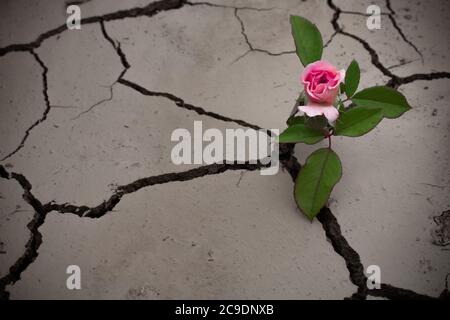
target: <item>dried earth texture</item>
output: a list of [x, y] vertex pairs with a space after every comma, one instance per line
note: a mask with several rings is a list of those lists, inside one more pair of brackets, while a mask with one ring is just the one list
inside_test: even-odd
[[[4, 299], [189, 299], [282, 299], [339, 299], [346, 298], [431, 299], [448, 298], [446, 277], [450, 270], [449, 232], [450, 148], [450, 94], [449, 31], [450, 9], [446, 1], [430, 0], [373, 1], [323, 0], [233, 0], [186, 1], [178, 0], [76, 1], [81, 7], [82, 30], [67, 30], [65, 23], [68, 1], [2, 0], [0, 8], [0, 296]], [[299, 212], [292, 197], [293, 181], [308, 153], [316, 147], [281, 145], [282, 170], [275, 176], [260, 176], [261, 164], [174, 165], [171, 160], [171, 132], [178, 127], [193, 130], [194, 120], [202, 120], [204, 128], [283, 129], [300, 90], [298, 80], [302, 67], [294, 52], [289, 23], [289, 14], [306, 16], [317, 24], [326, 42], [324, 58], [344, 68], [356, 57], [362, 69], [362, 87], [386, 84], [406, 94], [413, 108], [398, 120], [384, 120], [377, 129], [360, 139], [334, 138], [333, 146], [342, 159], [344, 174], [329, 203], [312, 223]], [[365, 13], [368, 4], [377, 4], [382, 10], [381, 30], [367, 30]], [[66, 289], [66, 267], [77, 264], [81, 269], [82, 290]], [[381, 289], [367, 289], [365, 270], [370, 264], [381, 267]]]

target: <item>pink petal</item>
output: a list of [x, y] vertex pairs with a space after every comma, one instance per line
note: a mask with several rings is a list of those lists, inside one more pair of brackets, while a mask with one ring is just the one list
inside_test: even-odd
[[324, 115], [328, 120], [330, 122], [335, 122], [339, 116], [339, 111], [333, 106], [329, 106], [324, 108], [327, 110], [324, 110]]
[[335, 78], [331, 81], [330, 82], [330, 89], [332, 89], [337, 88], [337, 87], [340, 83], [344, 82], [345, 78], [346, 71], [343, 69], [341, 70], [339, 70]]
[[310, 74], [311, 71], [318, 70], [322, 71], [325, 70], [329, 71], [333, 73], [337, 72], [336, 68], [331, 64], [328, 62], [324, 60], [320, 60], [306, 66], [303, 72], [302, 73], [301, 80], [304, 84], [307, 79], [306, 80], [306, 76]]
[[335, 122], [339, 115], [339, 111], [332, 105], [328, 106], [321, 106], [313, 105], [311, 106], [299, 106], [298, 109], [306, 114], [307, 116], [312, 117], [323, 115], [326, 117], [329, 122]]
[[314, 91], [315, 95], [320, 95], [324, 93], [327, 88], [327, 85], [323, 83], [322, 84], [318, 84], [315, 89]]
[[340, 71], [339, 69], [340, 78], [340, 82], [344, 82], [346, 73], [346, 70], [345, 69], [341, 69]]
[[323, 112], [322, 107], [312, 106], [300, 106], [299, 105], [298, 110], [303, 112], [310, 117], [314, 117], [316, 116], [323, 115]]

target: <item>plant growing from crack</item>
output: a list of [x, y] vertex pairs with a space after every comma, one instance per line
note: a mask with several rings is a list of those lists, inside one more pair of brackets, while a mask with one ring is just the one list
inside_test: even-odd
[[297, 143], [316, 144], [324, 139], [328, 139], [328, 147], [319, 149], [310, 155], [296, 178], [294, 195], [297, 204], [300, 209], [308, 218], [313, 219], [326, 204], [334, 187], [340, 180], [342, 173], [342, 166], [339, 157], [331, 148], [332, 136], [359, 137], [374, 129], [383, 118], [395, 119], [411, 108], [404, 96], [396, 90], [385, 86], [376, 86], [357, 91], [360, 79], [360, 71], [358, 63], [353, 59], [346, 70], [338, 70], [331, 64], [326, 61], [322, 60], [323, 44], [322, 37], [316, 25], [302, 17], [291, 15], [290, 19], [297, 55], [305, 68], [301, 76], [301, 81], [304, 88], [297, 101], [298, 110], [303, 114], [299, 116], [294, 115], [287, 121], [288, 127], [278, 138], [280, 143]]

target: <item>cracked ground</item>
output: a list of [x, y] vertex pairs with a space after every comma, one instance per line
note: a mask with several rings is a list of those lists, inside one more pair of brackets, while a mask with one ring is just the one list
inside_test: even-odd
[[[450, 8], [444, 0], [395, 1], [293, 0], [276, 1], [238, 0], [208, 2], [172, 0], [152, 2], [144, 0], [112, 1], [101, 0], [81, 1], [82, 30], [66, 30], [66, 1], [12, 1], [1, 2], [0, 42], [0, 297], [6, 299], [207, 299], [337, 299], [348, 298], [427, 299], [448, 298], [446, 278], [450, 271], [449, 226], [450, 153], [448, 145], [450, 126], [450, 72], [448, 30]], [[316, 146], [280, 145], [282, 169], [276, 176], [260, 176], [261, 164], [174, 165], [170, 159], [172, 130], [180, 127], [192, 130], [194, 120], [201, 120], [205, 128], [283, 129], [300, 90], [298, 80], [302, 68], [295, 54], [288, 20], [289, 14], [303, 15], [317, 24], [326, 45], [323, 57], [343, 69], [355, 58], [362, 68], [362, 86], [389, 85], [404, 93], [414, 108], [397, 120], [385, 120], [369, 134], [359, 139], [336, 138], [333, 145], [343, 162], [343, 178], [333, 192], [329, 203], [312, 223], [299, 212], [292, 197], [293, 181], [306, 157]], [[381, 30], [369, 31], [365, 26], [367, 5], [376, 4], [382, 9]], [[66, 267], [77, 264], [82, 270], [82, 290], [66, 289]], [[381, 289], [367, 289], [364, 270], [371, 264], [381, 268]]]

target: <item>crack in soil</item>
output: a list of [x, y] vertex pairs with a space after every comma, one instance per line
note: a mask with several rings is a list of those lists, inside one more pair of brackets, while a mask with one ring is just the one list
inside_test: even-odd
[[407, 65], [413, 62], [418, 61], [416, 60], [407, 60], [401, 59], [401, 61], [397, 64], [392, 65], [386, 68], [390, 70], [392, 69], [401, 67], [405, 65]]
[[[117, 55], [119, 56], [124, 69], [116, 81], [112, 84], [111, 89], [117, 82], [136, 91], [143, 95], [148, 96], [163, 97], [175, 103], [175, 105], [181, 108], [196, 112], [197, 114], [210, 117], [224, 122], [232, 122], [242, 126], [257, 130], [264, 130], [263, 128], [240, 119], [235, 119], [224, 116], [220, 114], [205, 110], [204, 108], [187, 103], [181, 98], [167, 92], [161, 92], [151, 91], [129, 80], [123, 78], [127, 70], [131, 68], [131, 66], [127, 59], [124, 51], [120, 48], [120, 43], [113, 40], [107, 33], [104, 23], [101, 21], [102, 32], [104, 36], [111, 44], [116, 51]], [[271, 130], [266, 130], [266, 133], [270, 136], [272, 135]], [[112, 98], [112, 88], [111, 90], [111, 100]], [[100, 101], [101, 103], [106, 101]]]
[[104, 103], [112, 100], [114, 96], [113, 93], [113, 88], [117, 83], [121, 79], [122, 79], [125, 74], [131, 67], [128, 61], [125, 54], [121, 48], [120, 42], [111, 38], [108, 33], [105, 25], [104, 21], [100, 21], [100, 25], [102, 33], [105, 39], [109, 42], [116, 52], [120, 59], [123, 69], [116, 80], [112, 84], [108, 86], [109, 92], [109, 97], [103, 99], [99, 101], [91, 106], [86, 110], [80, 113], [75, 117], [71, 120], [77, 120], [83, 115], [92, 111], [96, 107]]
[[143, 178], [123, 186], [119, 186], [111, 197], [97, 206], [92, 208], [85, 206], [76, 206], [68, 204], [57, 204], [52, 202], [48, 204], [48, 208], [59, 213], [73, 213], [81, 217], [95, 218], [99, 218], [112, 211], [115, 206], [119, 203], [123, 196], [137, 191], [146, 187], [174, 182], [188, 181], [205, 176], [220, 174], [232, 170], [238, 170], [255, 171], [268, 166], [260, 163], [252, 164], [248, 162], [244, 163], [236, 163], [231, 164], [227, 163], [206, 165], [193, 169], [181, 172], [176, 172]]
[[42, 69], [43, 93], [46, 107], [43, 114], [41, 118], [36, 121], [26, 130], [24, 135], [19, 145], [15, 149], [0, 160], [2, 162], [11, 157], [24, 147], [24, 145], [30, 134], [33, 129], [46, 120], [51, 108], [48, 93], [48, 78], [47, 80], [48, 69], [37, 53], [32, 49], [28, 51], [34, 58], [38, 63]]
[[390, 79], [387, 85], [394, 88], [398, 88], [400, 85], [404, 85], [415, 81], [422, 80], [429, 81], [441, 79], [450, 79], [450, 72], [433, 72], [429, 73], [423, 73], [413, 74], [405, 77], [401, 77], [395, 76]]
[[[0, 177], [8, 180], [13, 179], [19, 183], [24, 190], [23, 199], [32, 206], [35, 211], [33, 218], [27, 226], [31, 235], [25, 247], [25, 252], [10, 269], [8, 274], [0, 279], [0, 298], [9, 299], [9, 294], [6, 290], [6, 286], [11, 285], [18, 281], [22, 273], [37, 258], [39, 247], [42, 243], [42, 236], [39, 229], [43, 224], [48, 213], [54, 211], [62, 214], [67, 213], [72, 213], [80, 217], [99, 218], [112, 211], [124, 195], [132, 193], [149, 186], [179, 181], [189, 181], [203, 176], [219, 174], [231, 170], [241, 170], [254, 171], [266, 166], [259, 162], [255, 164], [246, 163], [220, 164], [208, 165], [182, 172], [170, 173], [140, 179], [123, 186], [119, 186], [110, 198], [93, 208], [68, 204], [58, 204], [51, 202], [44, 205], [31, 194], [32, 185], [23, 175], [15, 173], [8, 173], [4, 167], [0, 164]], [[237, 19], [241, 26], [241, 32], [249, 48], [248, 52], [255, 51], [262, 52], [274, 56], [292, 52], [287, 52], [276, 54], [262, 49], [254, 48], [248, 39], [243, 21], [238, 14], [238, 10], [274, 10], [270, 9], [243, 7], [231, 7], [204, 2], [198, 3], [192, 3], [185, 1], [168, 0], [151, 3], [145, 7], [119, 11], [101, 16], [82, 19], [83, 24], [99, 22], [105, 39], [109, 41], [119, 56], [124, 69], [116, 81], [110, 88], [117, 82], [129, 87], [144, 95], [163, 97], [172, 101], [179, 107], [226, 122], [233, 122], [243, 126], [258, 130], [263, 128], [241, 120], [229, 118], [186, 103], [180, 98], [170, 93], [150, 91], [137, 84], [122, 78], [130, 66], [119, 44], [107, 34], [104, 22], [121, 19], [143, 16], [152, 16], [160, 12], [179, 8], [186, 4], [193, 6], [200, 5], [206, 5], [214, 7], [233, 8]], [[367, 295], [396, 299], [437, 299], [406, 289], [399, 288], [388, 284], [381, 284], [381, 289], [368, 290], [366, 285], [367, 279], [364, 273], [364, 269], [358, 253], [352, 248], [342, 234], [339, 223], [328, 207], [323, 207], [317, 217], [333, 247], [334, 251], [344, 259], [352, 282], [359, 290], [350, 298], [355, 299], [365, 299]], [[371, 56], [372, 64], [390, 78], [387, 85], [395, 87], [418, 80], [432, 80], [446, 78], [450, 78], [450, 72], [437, 72], [425, 74], [415, 74], [405, 77], [400, 77], [394, 74], [380, 62], [377, 52], [365, 41], [355, 35], [343, 31], [337, 22], [341, 13], [352, 13], [341, 10], [332, 1], [328, 0], [328, 5], [335, 11], [331, 22], [335, 31], [326, 45], [330, 43], [336, 34], [341, 34], [352, 38], [361, 43]], [[25, 140], [31, 129], [46, 119], [50, 106], [47, 90], [47, 75], [48, 69], [33, 49], [38, 48], [43, 41], [66, 30], [64, 25], [40, 35], [35, 41], [27, 44], [15, 44], [0, 49], [0, 56], [16, 51], [28, 51], [33, 55], [43, 69], [44, 92], [47, 109], [42, 118], [31, 128], [27, 130]], [[289, 173], [294, 182], [302, 166], [293, 155], [295, 144], [280, 144], [280, 160], [283, 169]], [[440, 297], [444, 299], [449, 299], [447, 277], [446, 286]], [[395, 14], [387, 0], [387, 4], [391, 14]]]
[[386, 85], [393, 88], [397, 88], [403, 85], [419, 80], [427, 80], [446, 79], [450, 79], [450, 72], [443, 71], [439, 72], [424, 73], [414, 74], [408, 76], [402, 77], [394, 74], [386, 67], [381, 63], [378, 55], [376, 51], [372, 48], [368, 42], [357, 36], [353, 34], [347, 32], [343, 30], [340, 26], [338, 22], [340, 15], [343, 11], [337, 6], [333, 2], [333, 0], [327, 0], [327, 4], [334, 12], [331, 23], [336, 33], [349, 37], [355, 40], [361, 44], [371, 57], [371, 63], [382, 73], [390, 79]]
[[[128, 18], [134, 18], [144, 16], [151, 17], [162, 11], [168, 11], [178, 9], [185, 5], [187, 3], [182, 0], [159, 0], [161, 1], [151, 2], [146, 6], [133, 8], [125, 10], [122, 10], [98, 16], [89, 17], [81, 19], [81, 24], [89, 24], [109, 21], [120, 20]], [[47, 39], [62, 33], [68, 29], [65, 23], [63, 25], [39, 35], [37, 39], [31, 42], [22, 44], [14, 44], [1, 48], [0, 49], [0, 57], [12, 52], [27, 51], [35, 49], [41, 46], [42, 42]]]
[[244, 6], [232, 6], [219, 4], [207, 2], [195, 2], [185, 1], [186, 4], [192, 6], [206, 6], [218, 8], [234, 9], [241, 10], [262, 11], [269, 11], [278, 9], [279, 10], [283, 10], [280, 8], [275, 7], [265, 8], [260, 8]]
[[[409, 40], [407, 38], [403, 31], [399, 26], [395, 18], [396, 13], [392, 8], [389, 0], [386, 0], [386, 5], [390, 13], [386, 13], [382, 12], [380, 14], [388, 17], [394, 27], [404, 42], [408, 45], [420, 56], [422, 63], [424, 62], [423, 55], [421, 51]], [[359, 15], [368, 17], [372, 15], [370, 14], [364, 13], [362, 12], [343, 10], [339, 8], [340, 14]]]
[[364, 272], [364, 268], [359, 255], [349, 244], [343, 235], [339, 224], [336, 218], [328, 207], [322, 208], [317, 217], [323, 228], [325, 230], [326, 236], [330, 241], [335, 252], [344, 258], [350, 277], [351, 282], [359, 289], [352, 297], [354, 299], [365, 299], [367, 292], [367, 279]]
[[[358, 291], [352, 297], [352, 299], [365, 299], [367, 295], [389, 298], [390, 299], [437, 299], [429, 296], [416, 293], [411, 290], [399, 288], [388, 284], [382, 284], [380, 289], [367, 290], [367, 278], [364, 273], [364, 269], [360, 260], [359, 256], [355, 250], [351, 248], [345, 238], [342, 234], [338, 223], [336, 219], [328, 208], [324, 207], [320, 212], [317, 217], [326, 231], [327, 236], [332, 243], [334, 250], [345, 259], [350, 275], [351, 282], [358, 287]], [[397, 89], [399, 86], [419, 80], [432, 80], [446, 78], [450, 78], [450, 73], [446, 72], [439, 72], [424, 74], [415, 74], [404, 77], [400, 77], [394, 74], [380, 62], [377, 52], [372, 48], [368, 42], [350, 33], [343, 31], [338, 22], [342, 10], [334, 4], [332, 0], [327, 0], [328, 5], [334, 12], [331, 23], [336, 33], [347, 36], [361, 43], [362, 45], [370, 55], [372, 64], [390, 79], [386, 85]], [[443, 291], [440, 298], [448, 298]]]
[[[364, 271], [364, 267], [357, 251], [353, 249], [343, 235], [338, 221], [329, 208], [325, 206], [319, 213], [317, 217], [323, 228], [327, 237], [330, 241], [335, 252], [344, 259], [351, 281], [357, 288], [357, 292], [352, 295], [350, 299], [363, 300], [369, 295], [374, 296], [397, 300], [403, 300], [407, 299], [416, 300], [423, 300], [438, 299], [424, 294], [420, 294], [408, 289], [405, 289], [382, 283], [380, 289], [375, 289], [369, 290], [367, 287], [367, 278]], [[295, 144], [280, 144], [280, 161], [283, 167], [291, 176], [294, 182], [302, 166], [293, 155]], [[445, 288], [439, 299], [448, 299], [449, 297], [446, 292]]]
[[106, 27], [104, 21], [100, 21], [101, 30], [104, 37], [111, 45], [115, 50], [120, 59], [121, 62], [124, 69], [123, 70], [116, 81], [116, 82], [120, 80], [131, 67], [131, 66], [128, 61], [124, 52], [122, 51], [120, 42], [111, 38], [106, 29]]
[[271, 131], [250, 123], [243, 120], [230, 118], [214, 112], [207, 111], [201, 107], [195, 106], [191, 104], [187, 103], [182, 99], [170, 93], [164, 92], [159, 92], [151, 91], [131, 81], [124, 79], [119, 79], [117, 82], [132, 89], [146, 96], [162, 97], [167, 99], [175, 103], [175, 105], [181, 108], [193, 111], [200, 115], [206, 116], [225, 122], [232, 122], [242, 126], [256, 130], [265, 130], [268, 135], [271, 136]]
[[388, 16], [393, 26], [397, 31], [405, 43], [406, 43], [416, 51], [416, 52], [420, 57], [423, 64], [424, 60], [422, 52], [418, 49], [416, 45], [415, 45], [409, 40], [408, 40], [406, 36], [402, 30], [397, 23], [397, 22], [395, 18], [396, 13], [393, 9], [391, 5], [390, 0], [386, 0], [386, 5], [388, 9], [390, 12]]
[[250, 52], [259, 52], [264, 53], [270, 56], [279, 56], [287, 54], [292, 54], [297, 52], [295, 50], [285, 51], [283, 51], [278, 53], [274, 53], [267, 50], [254, 47], [251, 42], [250, 42], [245, 30], [245, 26], [243, 21], [237, 12], [241, 9], [237, 8], [234, 8], [234, 14], [241, 27], [241, 33], [249, 49], [242, 55], [237, 58], [233, 63], [237, 62], [239, 60], [245, 56]]
[[113, 88], [116, 83], [116, 82], [109, 86], [108, 85], [109, 92], [109, 96], [106, 98], [102, 99], [91, 106], [87, 109], [83, 111], [76, 116], [71, 119], [72, 120], [76, 120], [78, 119], [85, 114], [89, 113], [90, 112], [95, 108], [100, 105], [106, 102], [112, 101], [112, 100], [114, 96], [113, 92]]
[[[202, 5], [221, 8], [228, 8], [242, 10], [267, 11], [278, 9], [275, 7], [267, 8], [240, 7], [221, 5], [205, 2], [200, 2], [194, 3], [183, 0], [159, 0], [161, 1], [152, 2], [143, 7], [138, 7], [114, 12], [102, 15], [84, 18], [79, 22], [83, 25], [118, 20], [122, 20], [128, 18], [135, 18], [144, 16], [151, 17], [162, 11], [167, 11], [179, 9], [186, 5], [195, 6], [204, 6]], [[29, 50], [37, 49], [47, 39], [60, 34], [67, 30], [67, 25], [64, 24], [39, 35], [33, 42], [18, 44], [13, 44], [0, 48], [0, 57], [12, 52], [31, 51]]]
[[[317, 216], [317, 218], [325, 231], [327, 237], [330, 241], [335, 252], [343, 258], [346, 264], [350, 277], [351, 282], [358, 288], [358, 292], [351, 297], [354, 299], [365, 299], [367, 295], [366, 283], [367, 279], [365, 275], [363, 266], [358, 253], [350, 246], [345, 238], [342, 234], [340, 226], [337, 220], [329, 208], [325, 206], [321, 210]], [[295, 147], [295, 144], [280, 144], [280, 161], [283, 167], [291, 176], [294, 183], [301, 168], [301, 165], [293, 155]]]
[[53, 211], [63, 214], [66, 213], [72, 213], [80, 217], [94, 218], [97, 219], [112, 211], [125, 195], [136, 192], [146, 187], [174, 182], [188, 181], [205, 176], [221, 174], [227, 171], [236, 171], [240, 170], [253, 171], [269, 166], [260, 162], [254, 163], [245, 162], [241, 163], [212, 164], [181, 172], [176, 172], [142, 178], [123, 186], [119, 186], [110, 198], [97, 206], [92, 208], [85, 206], [79, 206], [67, 204], [58, 204], [51, 202], [43, 205], [31, 192], [32, 185], [23, 175], [15, 173], [8, 173], [4, 167], [0, 164], [0, 178], [11, 180], [15, 180], [20, 184], [24, 191], [23, 198], [35, 211], [33, 218], [27, 226], [30, 231], [30, 237], [25, 246], [25, 252], [10, 268], [8, 273], [0, 279], [0, 300], [9, 299], [9, 293], [6, 289], [7, 286], [15, 284], [21, 278], [21, 274], [33, 263], [38, 256], [38, 250], [43, 241], [39, 228], [44, 224], [47, 214]]
[[9, 273], [0, 278], [0, 300], [9, 299], [9, 292], [5, 290], [7, 285], [12, 285], [21, 279], [21, 274], [34, 262], [38, 255], [38, 250], [42, 242], [42, 235], [39, 231], [40, 226], [44, 224], [47, 213], [41, 203], [31, 192], [32, 187], [31, 184], [23, 175], [15, 173], [8, 173], [3, 166], [0, 165], [0, 177], [9, 180], [16, 180], [24, 190], [23, 198], [28, 204], [32, 206], [35, 212], [31, 221], [26, 225], [30, 232], [30, 237], [25, 246], [25, 251], [22, 255], [9, 269]]
[[323, 47], [324, 49], [331, 43], [334, 38], [338, 33], [337, 31], [334, 31], [332, 35], [330, 36], [329, 40], [325, 43]]

